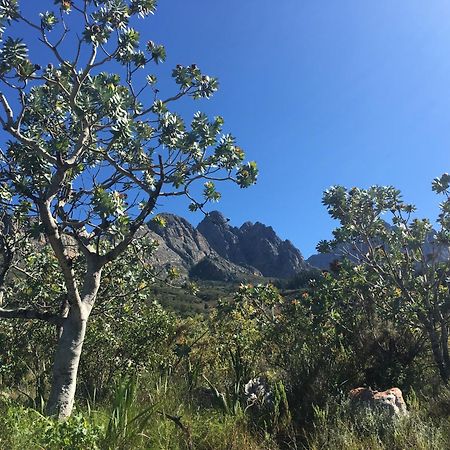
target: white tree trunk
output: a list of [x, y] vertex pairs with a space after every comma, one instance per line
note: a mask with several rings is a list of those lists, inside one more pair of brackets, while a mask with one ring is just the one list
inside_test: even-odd
[[52, 384], [50, 395], [47, 405], [46, 411], [48, 415], [56, 417], [62, 420], [70, 416], [73, 408], [77, 381], [77, 374], [86, 331], [87, 322], [95, 300], [100, 284], [101, 268], [91, 268], [88, 260], [88, 270], [86, 275], [81, 298], [82, 300], [81, 305], [71, 305], [67, 316], [64, 320], [61, 328], [54, 360]]
[[54, 360], [52, 385], [49, 399], [47, 405], [47, 414], [53, 416], [64, 419], [70, 416], [73, 408], [76, 386], [78, 368], [86, 330], [87, 318], [82, 316], [85, 314], [71, 311], [62, 326], [61, 333], [59, 338]]

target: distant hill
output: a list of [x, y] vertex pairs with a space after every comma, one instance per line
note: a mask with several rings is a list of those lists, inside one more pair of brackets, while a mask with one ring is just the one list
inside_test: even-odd
[[[339, 244], [333, 252], [317, 254], [311, 256], [307, 259], [307, 263], [314, 267], [324, 270], [330, 269], [330, 264], [337, 260], [341, 260], [345, 257], [358, 263], [358, 252], [354, 251], [354, 247], [349, 244]], [[434, 229], [427, 234], [427, 236], [423, 248], [423, 252], [429, 262], [434, 261], [448, 261], [450, 258], [450, 248], [442, 244], [436, 239], [437, 233]], [[368, 248], [361, 243], [360, 249], [361, 247], [363, 254]], [[392, 227], [392, 225], [386, 224], [387, 226]], [[355, 255], [353, 257], [348, 255]]]

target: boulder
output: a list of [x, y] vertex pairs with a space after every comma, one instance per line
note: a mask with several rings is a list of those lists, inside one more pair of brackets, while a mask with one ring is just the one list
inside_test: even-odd
[[408, 414], [406, 404], [403, 398], [402, 391], [398, 388], [394, 387], [384, 391], [378, 391], [363, 387], [360, 387], [353, 389], [349, 392], [350, 402], [354, 407], [358, 407], [362, 406], [377, 409], [388, 412], [390, 416], [404, 416]]

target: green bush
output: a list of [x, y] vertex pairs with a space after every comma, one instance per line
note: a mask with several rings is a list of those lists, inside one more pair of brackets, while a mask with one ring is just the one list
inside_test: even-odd
[[47, 419], [47, 423], [44, 429], [41, 441], [46, 449], [63, 450], [95, 450], [99, 449], [98, 443], [102, 434], [101, 428], [95, 425], [81, 414], [75, 414], [66, 421], [62, 422], [51, 419]]
[[5, 450], [41, 449], [52, 450], [95, 450], [100, 449], [98, 443], [102, 433], [102, 429], [81, 414], [76, 414], [66, 421], [62, 422], [42, 416], [38, 411], [9, 402], [0, 405], [0, 449]]

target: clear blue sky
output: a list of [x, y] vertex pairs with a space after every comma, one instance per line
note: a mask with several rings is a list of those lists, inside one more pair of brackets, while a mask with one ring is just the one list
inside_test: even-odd
[[[223, 200], [210, 208], [221, 210], [236, 226], [248, 220], [271, 224], [281, 237], [290, 239], [308, 257], [320, 239], [329, 237], [334, 226], [321, 203], [322, 191], [334, 184], [365, 187], [375, 184], [391, 184], [401, 189], [406, 200], [417, 204], [421, 216], [435, 218], [439, 200], [430, 190], [432, 178], [450, 170], [450, 0], [380, 0], [376, 1], [348, 0], [331, 1], [317, 0], [232, 0], [222, 1], [200, 0], [161, 0], [157, 14], [139, 25], [144, 38], [165, 44], [169, 59], [159, 73], [168, 75], [174, 65], [196, 63], [207, 73], [219, 77], [222, 89], [211, 101], [196, 103], [193, 108], [224, 116], [227, 130], [235, 134], [249, 158], [258, 161], [261, 176], [257, 185], [247, 190], [230, 187], [222, 190]], [[195, 222], [201, 218], [188, 212], [186, 206], [167, 202], [161, 208], [181, 214]], [[30, 0], [22, 0], [23, 5], [31, 5]]]

